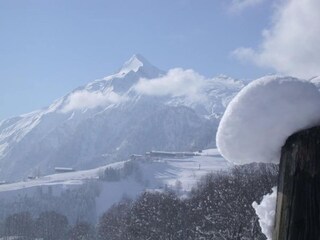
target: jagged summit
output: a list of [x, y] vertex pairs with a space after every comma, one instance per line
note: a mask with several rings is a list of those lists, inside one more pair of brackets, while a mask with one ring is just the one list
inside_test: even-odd
[[106, 88], [112, 88], [111, 90], [115, 92], [121, 93], [125, 93], [127, 91], [142, 78], [147, 79], [151, 79], [156, 78], [160, 76], [166, 72], [160, 70], [148, 62], [144, 57], [139, 54], [135, 54], [127, 61], [123, 65], [115, 74], [110, 75], [103, 78], [94, 80], [83, 87], [76, 90], [82, 90], [84, 89], [90, 91], [101, 91], [105, 92]]
[[151, 65], [144, 57], [139, 54], [135, 54], [127, 61], [126, 61], [120, 70], [119, 73], [123, 73], [125, 74], [131, 71], [137, 72], [139, 69], [140, 68], [146, 65]]
[[145, 77], [151, 78], [152, 77], [156, 77], [160, 74], [164, 73], [165, 72], [158, 69], [158, 68], [153, 65], [145, 58], [140, 54], [135, 54], [127, 61], [126, 61], [117, 73], [104, 79], [109, 80], [111, 76], [112, 77], [121, 77], [126, 75], [130, 73], [131, 72], [135, 73], [139, 73]]

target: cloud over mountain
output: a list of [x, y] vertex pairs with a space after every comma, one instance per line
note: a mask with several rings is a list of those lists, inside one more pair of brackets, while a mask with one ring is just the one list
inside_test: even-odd
[[204, 97], [201, 93], [202, 89], [205, 85], [206, 79], [205, 77], [190, 69], [186, 70], [180, 68], [176, 68], [168, 71], [166, 75], [156, 78], [152, 79], [140, 79], [140, 80], [135, 87], [135, 90], [140, 93], [153, 96], [166, 96], [166, 95], [175, 97], [178, 96], [185, 96], [191, 99], [196, 100], [200, 100]]
[[316, 0], [284, 0], [275, 8], [272, 25], [269, 29], [263, 31], [263, 39], [260, 45], [256, 49], [243, 47], [236, 49], [233, 53], [236, 57], [242, 60], [249, 61], [259, 66], [271, 68], [281, 73], [297, 76], [298, 77], [309, 78], [320, 74], [319, 64], [320, 66], [320, 14], [319, 16], [320, 1]]
[[106, 92], [90, 92], [86, 90], [81, 90], [83, 91], [78, 91], [73, 93], [68, 97], [67, 102], [63, 109], [62, 108], [62, 112], [69, 112], [69, 111], [90, 108], [102, 107], [111, 104], [119, 103], [125, 100], [125, 98], [116, 93], [112, 91]]

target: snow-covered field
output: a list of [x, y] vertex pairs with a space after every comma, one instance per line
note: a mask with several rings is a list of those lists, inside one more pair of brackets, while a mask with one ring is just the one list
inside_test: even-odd
[[29, 188], [41, 186], [56, 185], [74, 185], [81, 184], [87, 180], [94, 179], [98, 179], [100, 172], [104, 171], [106, 167], [118, 168], [122, 167], [124, 162], [120, 162], [116, 163], [110, 164], [109, 165], [93, 169], [88, 170], [71, 172], [63, 173], [59, 173], [51, 175], [43, 176], [36, 179], [26, 180], [24, 181], [5, 184], [0, 185], [0, 193], [3, 192], [19, 190]]
[[144, 191], [161, 191], [167, 188], [174, 190], [182, 196], [186, 195], [199, 180], [199, 179], [208, 173], [221, 170], [225, 170], [232, 165], [222, 158], [217, 149], [207, 149], [197, 156], [180, 158], [159, 158], [136, 160], [139, 164], [139, 178], [138, 180], [133, 176], [121, 179], [118, 181], [101, 181], [99, 178], [106, 168], [121, 169], [127, 161], [120, 162], [111, 164], [90, 170], [62, 173], [44, 176], [34, 179], [12, 183], [4, 184], [0, 185], [0, 195], [1, 199], [11, 198], [21, 194], [32, 195], [41, 187], [46, 192], [50, 185], [54, 194], [60, 194], [68, 189], [75, 188], [85, 183], [95, 181], [99, 186], [100, 192], [96, 199], [96, 207], [97, 215], [99, 216], [115, 203], [119, 201], [125, 196], [134, 198]]
[[[200, 178], [210, 172], [228, 168], [231, 165], [222, 158], [217, 149], [211, 149], [203, 151], [199, 157], [198, 156], [183, 158], [161, 158], [148, 161], [141, 161], [142, 176], [144, 180], [148, 180], [152, 184], [151, 187], [158, 185], [160, 188], [163, 185], [174, 186], [177, 181], [181, 181], [183, 189], [187, 191], [191, 189]], [[65, 185], [63, 186], [82, 184], [87, 180], [98, 179], [100, 174], [107, 168], [112, 168], [117, 169], [122, 168], [126, 161], [110, 164], [97, 168], [88, 170], [54, 174], [40, 177], [36, 179], [34, 179], [0, 185], [0, 192], [12, 191], [40, 186], [57, 185]]]

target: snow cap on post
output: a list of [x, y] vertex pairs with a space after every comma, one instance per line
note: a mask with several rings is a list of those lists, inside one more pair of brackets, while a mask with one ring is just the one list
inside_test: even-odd
[[290, 77], [273, 76], [269, 76], [258, 79], [252, 82], [245, 87], [240, 92], [229, 104], [220, 122], [216, 138], [217, 146], [224, 158], [236, 164], [244, 164], [252, 162], [268, 162], [279, 163], [280, 159], [281, 149], [288, 137], [297, 131], [320, 124], [320, 93], [314, 84], [306, 81]]

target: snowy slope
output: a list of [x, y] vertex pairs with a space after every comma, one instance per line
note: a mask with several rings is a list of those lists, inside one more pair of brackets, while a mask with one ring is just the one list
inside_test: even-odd
[[70, 93], [56, 101], [47, 108], [17, 117], [4, 120], [0, 122], [0, 180], [20, 180], [29, 175], [33, 175], [37, 172], [44, 174], [53, 173], [54, 167], [73, 167], [79, 170], [92, 168], [123, 159], [134, 153], [143, 154], [146, 150], [159, 149], [170, 151], [191, 151], [215, 146], [215, 134], [219, 120], [227, 104], [232, 98], [244, 85], [243, 83], [224, 76], [220, 76], [206, 81], [201, 92], [205, 101], [192, 101], [186, 96], [151, 96], [140, 93], [135, 90], [135, 86], [142, 78], [151, 81], [155, 78], [167, 74], [152, 65], [140, 55], [134, 55], [117, 73], [101, 79], [96, 80], [76, 89]]
[[[217, 149], [209, 149], [204, 151], [201, 155], [192, 157], [176, 158], [162, 158], [145, 161], [141, 161], [139, 165], [141, 167], [143, 178], [159, 185], [159, 187], [166, 184], [169, 186], [174, 186], [177, 181], [181, 181], [184, 190], [189, 191], [201, 177], [211, 172], [228, 168], [232, 165], [222, 158]], [[38, 178], [19, 182], [9, 183], [0, 185], [0, 193], [4, 192], [49, 185], [65, 185], [63, 186], [82, 184], [87, 180], [98, 180], [103, 171], [108, 168], [117, 169], [123, 168], [124, 164], [130, 160], [123, 161], [88, 170], [77, 171], [64, 173], [59, 173], [50, 175], [42, 176]]]
[[99, 194], [95, 197], [96, 205], [96, 213], [98, 217], [115, 203], [121, 200], [123, 196], [135, 197], [145, 190], [162, 190], [166, 188], [172, 189], [182, 196], [189, 191], [199, 180], [203, 176], [211, 172], [228, 169], [231, 165], [223, 159], [216, 149], [211, 149], [203, 152], [201, 156], [188, 157], [182, 158], [158, 158], [150, 160], [136, 160], [138, 167], [139, 179], [131, 176], [114, 181], [108, 180], [101, 181], [99, 178], [107, 168], [118, 169], [122, 169], [129, 160], [111, 164], [101, 167], [89, 170], [49, 175], [36, 179], [0, 185], [0, 199], [5, 202], [12, 201], [18, 196], [27, 196], [33, 198], [42, 188], [41, 192], [46, 192], [50, 186], [54, 195], [62, 195], [68, 190], [78, 188], [85, 183], [89, 182], [98, 184], [100, 190]]

